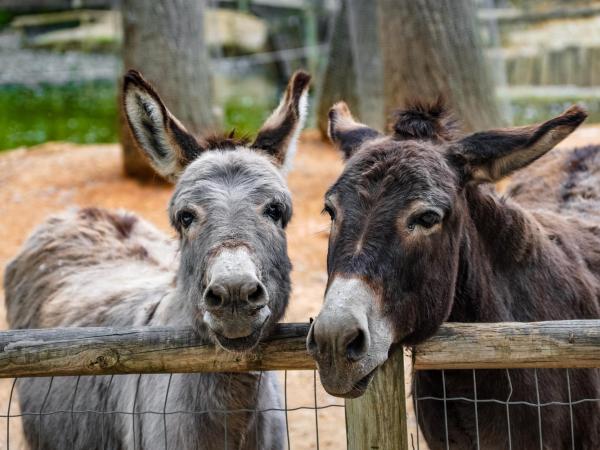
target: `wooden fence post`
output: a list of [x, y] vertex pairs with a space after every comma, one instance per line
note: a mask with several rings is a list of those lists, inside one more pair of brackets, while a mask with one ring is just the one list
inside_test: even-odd
[[380, 367], [365, 394], [357, 399], [345, 400], [347, 434], [347, 450], [408, 450], [406, 404], [404, 378], [404, 366], [403, 349], [400, 347], [393, 352], [388, 360]]

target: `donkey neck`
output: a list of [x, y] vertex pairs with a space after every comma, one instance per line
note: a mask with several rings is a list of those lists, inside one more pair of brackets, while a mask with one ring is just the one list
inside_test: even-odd
[[493, 300], [490, 296], [488, 286], [493, 282], [493, 271], [488, 260], [483, 255], [480, 240], [472, 224], [466, 223], [466, 231], [461, 242], [459, 253], [459, 262], [452, 308], [448, 320], [452, 322], [481, 322], [489, 313], [482, 312], [482, 308], [493, 304]]
[[564, 242], [570, 237], [558, 235], [557, 243], [547, 236], [557, 230], [548, 230], [530, 213], [511, 201], [499, 197], [489, 188], [467, 187], [465, 193], [467, 215], [465, 222], [465, 230], [461, 244], [458, 273], [453, 306], [449, 320], [472, 322], [550, 320], [561, 318], [574, 318], [593, 317], [597, 312], [595, 297], [598, 293], [598, 279], [589, 270], [581, 257], [574, 257], [578, 251], [571, 242]]
[[174, 280], [174, 285], [170, 286], [168, 290], [156, 306], [153, 315], [146, 325], [153, 326], [195, 327], [198, 335], [201, 340], [206, 343], [210, 343], [207, 330], [200, 318], [198, 318], [198, 311], [193, 302], [189, 301], [182, 287]]
[[[266, 392], [272, 395], [272, 381], [270, 377], [259, 372], [236, 373], [204, 372], [177, 375], [171, 387], [170, 399], [176, 403], [175, 408], [191, 411], [212, 411], [191, 418], [192, 423], [186, 426], [191, 429], [197, 429], [198, 434], [193, 433], [186, 437], [177, 437], [185, 442], [191, 438], [195, 447], [210, 438], [219, 446], [224, 433], [231, 435], [231, 448], [240, 448], [244, 441], [250, 438], [252, 426], [256, 426], [256, 415], [253, 411], [265, 407], [259, 403]], [[169, 326], [194, 327], [200, 340], [207, 344], [212, 344], [202, 320], [197, 320], [197, 313], [195, 305], [188, 301], [181, 286], [175, 284], [156, 306], [156, 311], [148, 324], [152, 326]], [[224, 429], [223, 415], [217, 411], [238, 411], [227, 415], [227, 424]], [[199, 439], [198, 443], [193, 439]]]

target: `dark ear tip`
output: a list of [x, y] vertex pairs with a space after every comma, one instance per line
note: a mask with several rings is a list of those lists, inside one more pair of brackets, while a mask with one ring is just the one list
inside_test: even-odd
[[307, 72], [303, 70], [297, 70], [293, 75], [292, 79], [292, 83], [294, 87], [294, 91], [303, 91], [309, 84], [311, 80], [311, 75]]
[[334, 121], [334, 120], [336, 116], [336, 111], [334, 107], [331, 107], [328, 113], [328, 117], [329, 121]]
[[145, 80], [140, 72], [136, 70], [130, 69], [124, 76], [124, 90], [131, 85], [147, 87], [149, 83]]
[[564, 117], [568, 119], [572, 123], [576, 126], [582, 123], [588, 116], [588, 112], [583, 106], [579, 105], [573, 105], [566, 110], [562, 115]]

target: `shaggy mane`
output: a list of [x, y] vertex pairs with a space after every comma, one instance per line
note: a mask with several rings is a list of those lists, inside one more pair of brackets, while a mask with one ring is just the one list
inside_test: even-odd
[[200, 138], [202, 148], [206, 150], [233, 150], [238, 147], [243, 146], [248, 146], [250, 143], [250, 137], [247, 135], [237, 135], [235, 129], [228, 132], [214, 134]]
[[457, 138], [460, 133], [460, 126], [445, 103], [444, 97], [439, 97], [436, 101], [428, 103], [423, 101], [414, 99], [407, 102], [407, 106], [402, 109], [396, 110], [392, 115], [393, 120], [392, 127], [395, 139], [429, 139], [437, 141], [449, 141]]

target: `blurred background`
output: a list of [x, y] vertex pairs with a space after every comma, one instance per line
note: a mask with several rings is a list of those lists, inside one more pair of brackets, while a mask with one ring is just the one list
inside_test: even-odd
[[[600, 72], [600, 2], [571, 0], [458, 0], [450, 10], [443, 2], [426, 1], [258, 0], [175, 0], [165, 7], [160, 2], [133, 0], [0, 0], [0, 150], [58, 140], [80, 143], [102, 143], [119, 141], [117, 89], [124, 67], [141, 69], [166, 95], [172, 109], [197, 132], [216, 124], [252, 133], [271, 110], [285, 81], [295, 68], [303, 67], [315, 74], [311, 126], [322, 126], [316, 114], [341, 97], [350, 100], [363, 122], [383, 126], [387, 107], [385, 99], [401, 100], [402, 95], [386, 93], [415, 83], [405, 78], [420, 77], [426, 84], [432, 76], [423, 73], [443, 64], [452, 76], [464, 71], [458, 83], [444, 82], [456, 102], [464, 101], [471, 117], [461, 117], [471, 126], [526, 123], [548, 117], [574, 101], [586, 102], [592, 113], [591, 122], [598, 121]], [[465, 89], [475, 92], [466, 96], [484, 98], [457, 100]], [[427, 68], [429, 56], [442, 59]], [[485, 75], [476, 62], [480, 50]], [[377, 17], [380, 9], [386, 11], [383, 17]]]
[[[289, 76], [300, 67], [314, 74], [308, 132], [304, 132], [289, 183], [294, 197], [294, 217], [288, 229], [289, 250], [293, 264], [293, 294], [285, 321], [305, 322], [318, 313], [327, 276], [325, 267], [329, 222], [321, 213], [323, 193], [343, 169], [340, 157], [324, 139], [327, 112], [333, 103], [344, 98], [360, 121], [383, 130], [390, 112], [412, 98], [431, 100], [443, 95], [467, 131], [511, 124], [523, 124], [549, 119], [576, 101], [587, 106], [590, 113], [587, 123], [564, 142], [565, 147], [600, 142], [600, 79], [600, 1], [566, 0], [19, 0], [0, 0], [0, 241], [0, 270], [14, 256], [32, 229], [51, 214], [69, 207], [90, 205], [132, 210], [172, 235], [165, 210], [172, 188], [161, 183], [138, 153], [120, 117], [119, 84], [125, 69], [138, 68], [155, 86], [167, 105], [189, 130], [201, 134], [225, 128], [252, 135], [275, 106]], [[345, 449], [345, 420], [340, 401], [325, 394], [312, 371], [287, 373], [291, 449]], [[19, 421], [0, 418], [0, 428], [10, 430], [10, 448], [21, 448]], [[0, 413], [8, 410], [11, 383], [0, 379]], [[4, 306], [0, 301], [0, 329], [6, 329]], [[413, 443], [417, 432], [413, 418], [409, 430]], [[17, 413], [18, 404], [13, 397], [11, 413]], [[0, 439], [0, 450], [8, 446]]]

